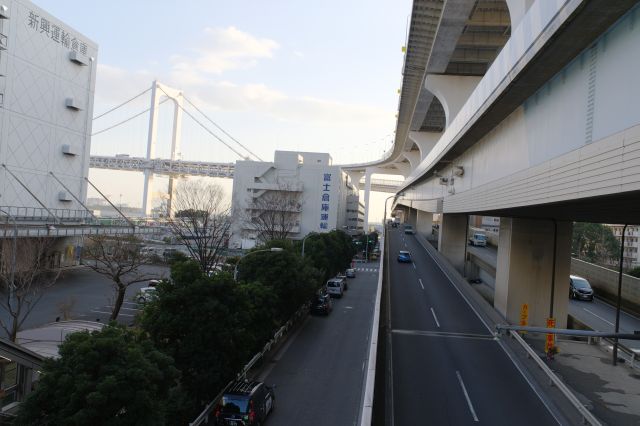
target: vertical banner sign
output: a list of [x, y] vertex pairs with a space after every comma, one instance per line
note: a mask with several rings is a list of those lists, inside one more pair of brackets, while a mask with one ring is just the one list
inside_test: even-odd
[[[555, 347], [555, 334], [549, 333], [546, 335], [545, 352], [549, 352], [553, 348]], [[556, 322], [554, 318], [548, 318], [547, 321], [547, 328], [555, 328]]]
[[330, 206], [330, 190], [332, 174], [330, 173], [323, 173], [323, 179], [321, 200], [320, 223], [319, 227], [320, 231], [329, 229], [329, 223], [328, 225]]
[[[524, 303], [526, 304], [522, 304], [521, 309], [520, 322], [520, 326], [527, 326], [528, 324], [528, 304]], [[522, 331], [521, 334], [525, 334], [527, 332]]]

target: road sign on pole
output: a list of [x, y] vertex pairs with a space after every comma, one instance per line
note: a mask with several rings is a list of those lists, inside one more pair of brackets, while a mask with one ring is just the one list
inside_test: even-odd
[[[555, 334], [549, 333], [546, 336], [545, 348], [545, 352], [548, 353], [554, 349], [555, 345]], [[556, 324], [556, 322], [554, 318], [548, 318], [547, 321], [547, 328], [555, 328]]]

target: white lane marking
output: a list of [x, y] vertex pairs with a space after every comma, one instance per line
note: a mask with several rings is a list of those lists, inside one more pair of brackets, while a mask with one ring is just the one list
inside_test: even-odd
[[[557, 417], [554, 411], [549, 405], [545, 397], [542, 396], [538, 389], [522, 369], [519, 364], [506, 347], [503, 342], [497, 340], [498, 344], [511, 361], [515, 368], [519, 371], [521, 375], [546, 408], [558, 425], [562, 425], [562, 423]], [[425, 246], [420, 239], [417, 239], [418, 242], [448, 279], [450, 283], [457, 291], [467, 304], [481, 321], [490, 333], [493, 334], [492, 330], [484, 319], [458, 287], [443, 267], [429, 251]]]
[[438, 328], [440, 328], [440, 324], [438, 320], [435, 312], [433, 307], [430, 308], [430, 309], [433, 316], [436, 324]]
[[419, 278], [419, 282], [421, 286], [422, 290], [424, 290], [424, 286], [422, 281], [421, 278]]
[[[90, 312], [97, 313], [105, 314], [109, 314], [109, 316], [112, 312], [99, 311], [95, 310], [91, 310]], [[129, 314], [119, 313], [119, 316], [124, 316], [133, 317], [134, 315]]]
[[413, 268], [416, 269], [416, 266], [414, 262], [412, 262]]
[[131, 308], [121, 307], [121, 310], [125, 310], [138, 311], [141, 309], [137, 308]]
[[609, 321], [595, 313], [586, 308], [583, 308], [583, 310], [589, 313], [603, 321], [612, 326], [616, 326], [611, 322]]
[[470, 410], [472, 415], [475, 422], [479, 422], [479, 420], [477, 416], [472, 403], [469, 396], [466, 388], [462, 379], [461, 375], [459, 371], [456, 371], [456, 374], [466, 399]]
[[405, 241], [404, 246], [406, 249], [407, 247], [407, 245]]

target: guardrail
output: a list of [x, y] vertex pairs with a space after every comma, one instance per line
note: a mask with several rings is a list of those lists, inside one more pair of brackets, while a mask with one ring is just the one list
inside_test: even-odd
[[550, 379], [550, 384], [556, 386], [576, 409], [583, 418], [583, 422], [588, 423], [594, 426], [603, 426], [600, 422], [577, 398], [571, 391], [543, 361], [538, 355], [518, 333], [512, 330], [509, 330], [510, 335], [525, 349], [529, 358], [533, 359], [539, 367]]
[[[255, 354], [236, 376], [236, 380], [240, 380], [245, 379], [247, 374], [276, 344], [280, 342], [293, 325], [308, 313], [310, 304], [306, 303], [301, 306], [285, 324], [274, 334], [273, 338], [266, 343], [261, 351]], [[208, 404], [197, 418], [192, 422], [188, 426], [196, 426], [209, 423], [209, 417], [222, 397], [229, 387], [235, 381], [230, 381], [214, 399]]]

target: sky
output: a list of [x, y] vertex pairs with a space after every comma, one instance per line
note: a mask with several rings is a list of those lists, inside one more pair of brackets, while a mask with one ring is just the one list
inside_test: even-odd
[[[212, 120], [265, 161], [272, 161], [275, 149], [329, 152], [337, 165], [377, 160], [391, 145], [395, 128], [404, 46], [411, 5], [411, 0], [364, 0], [309, 2], [294, 0], [236, 0], [229, 2], [205, 0], [139, 0], [133, 1], [33, 0], [37, 4], [99, 45], [94, 117], [148, 89], [154, 79], [180, 90]], [[148, 108], [150, 100], [148, 92], [124, 107], [93, 121], [92, 154], [144, 156], [146, 149], [148, 112], [110, 130], [99, 132]], [[186, 115], [183, 119], [181, 157], [186, 160], [233, 162], [239, 157], [214, 138]], [[141, 205], [142, 177], [140, 173], [91, 170], [90, 178], [113, 199], [134, 206]], [[172, 105], [168, 102], [160, 107], [157, 157], [168, 158], [170, 149]], [[373, 193], [371, 220], [380, 220], [383, 208], [382, 201], [387, 195]], [[156, 179], [156, 190], [165, 191], [166, 179]], [[231, 180], [219, 179], [220, 183], [230, 192]]]

